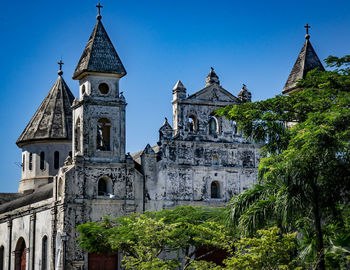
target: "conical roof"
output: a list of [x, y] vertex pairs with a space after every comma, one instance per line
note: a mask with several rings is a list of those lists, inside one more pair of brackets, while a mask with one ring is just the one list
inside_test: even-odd
[[173, 91], [177, 91], [178, 90], [182, 91], [186, 91], [186, 89], [182, 82], [179, 80], [178, 80], [173, 89]]
[[117, 74], [121, 77], [126, 75], [126, 71], [102, 23], [100, 19], [99, 19], [96, 24], [81, 57], [73, 75], [73, 79], [80, 79], [83, 73], [87, 72], [108, 73]]
[[74, 97], [69, 88], [62, 77], [63, 76], [59, 76], [55, 83], [22, 133], [16, 143], [20, 148], [23, 144], [45, 140], [72, 140], [72, 111], [71, 107]]
[[304, 44], [292, 69], [292, 70], [284, 87], [282, 93], [285, 94], [291, 93], [296, 87], [298, 80], [305, 78], [306, 74], [311, 70], [317, 68], [321, 70], [325, 70], [321, 62], [313, 48], [309, 39], [310, 35], [306, 35], [306, 39]]

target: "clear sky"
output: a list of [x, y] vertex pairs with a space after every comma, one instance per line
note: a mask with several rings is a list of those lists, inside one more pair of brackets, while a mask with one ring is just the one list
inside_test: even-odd
[[[102, 21], [128, 73], [121, 81], [121, 88], [127, 100], [127, 152], [133, 152], [143, 149], [147, 143], [154, 145], [158, 139], [158, 130], [166, 117], [172, 120], [172, 89], [178, 79], [182, 81], [190, 94], [203, 88], [210, 66], [214, 67], [224, 88], [237, 96], [243, 82], [251, 90], [254, 100], [266, 99], [280, 93], [304, 41], [306, 23], [310, 24], [311, 43], [322, 60], [329, 55], [343, 56], [350, 53], [350, 2], [333, 0], [253, 1], [218, 0], [136, 1], [103, 0]], [[73, 72], [96, 22], [97, 1], [89, 0], [32, 1], [22, 0], [7, 1], [1, 0], [0, 27], [1, 38], [0, 47], [0, 122], [1, 126], [0, 139], [1, 144], [0, 167], [0, 192], [17, 192], [20, 175], [21, 150], [14, 144], [17, 139], [57, 78], [58, 61], [62, 55], [64, 66], [64, 78], [76, 97], [78, 93], [78, 82], [71, 79]]]

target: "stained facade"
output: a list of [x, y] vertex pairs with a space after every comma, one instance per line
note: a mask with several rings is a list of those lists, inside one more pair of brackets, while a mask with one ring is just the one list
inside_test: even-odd
[[104, 261], [106, 270], [120, 267], [120, 255], [107, 255], [87, 254], [78, 247], [76, 226], [89, 221], [97, 221], [107, 214], [115, 217], [147, 210], [153, 211], [185, 204], [216, 206], [222, 206], [233, 196], [243, 191], [256, 181], [259, 158], [259, 146], [244, 138], [239, 132], [235, 122], [215, 115], [216, 109], [230, 105], [238, 105], [251, 101], [251, 93], [244, 84], [236, 97], [221, 86], [218, 75], [211, 69], [205, 81], [204, 88], [190, 95], [180, 80], [174, 86], [172, 103], [173, 111], [172, 127], [167, 118], [159, 130], [159, 140], [154, 146], [147, 145], [144, 150], [129, 155], [125, 150], [126, 101], [119, 89], [119, 81], [126, 75], [126, 71], [98, 15], [96, 24], [72, 77], [79, 82], [79, 96], [74, 98], [63, 78], [63, 73], [60, 68], [58, 79], [17, 141], [17, 145], [22, 149], [22, 175], [17, 194], [0, 193], [0, 269], [90, 269]]

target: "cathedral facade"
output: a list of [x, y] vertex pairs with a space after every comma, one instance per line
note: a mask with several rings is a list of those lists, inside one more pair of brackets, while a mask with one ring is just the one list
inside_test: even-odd
[[[172, 127], [166, 118], [159, 130], [159, 140], [154, 146], [147, 145], [144, 150], [131, 154], [126, 152], [126, 99], [119, 90], [119, 81], [126, 75], [126, 71], [98, 15], [96, 24], [72, 77], [79, 82], [79, 97], [75, 98], [63, 78], [63, 73], [60, 67], [57, 80], [17, 141], [17, 145], [22, 149], [22, 175], [17, 193], [0, 193], [0, 270], [23, 269], [120, 269], [120, 256], [100, 256], [84, 252], [78, 247], [76, 226], [89, 221], [97, 221], [106, 215], [116, 217], [138, 212], [153, 211], [185, 205], [223, 206], [234, 196], [256, 182], [259, 159], [259, 146], [246, 139], [238, 132], [236, 122], [214, 115], [217, 109], [230, 105], [238, 105], [251, 101], [251, 94], [244, 84], [236, 97], [223, 88], [216, 73], [211, 69], [206, 79], [204, 88], [190, 95], [180, 80], [173, 89], [173, 112]], [[109, 267], [102, 265], [109, 260]]]

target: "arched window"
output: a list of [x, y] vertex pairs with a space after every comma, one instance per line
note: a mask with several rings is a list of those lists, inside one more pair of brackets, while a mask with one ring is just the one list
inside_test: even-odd
[[4, 270], [4, 263], [5, 259], [4, 252], [4, 246], [1, 246], [0, 249], [0, 270]]
[[25, 171], [25, 152], [23, 155], [22, 166], [22, 170]]
[[213, 181], [211, 184], [211, 198], [220, 198], [220, 187], [218, 182], [217, 181]]
[[45, 169], [45, 152], [41, 152], [40, 155], [40, 169], [43, 170]]
[[78, 118], [76, 122], [75, 129], [75, 142], [74, 140], [75, 148], [75, 152], [79, 152], [81, 147], [80, 146], [80, 137], [81, 129], [80, 118]]
[[59, 153], [60, 152], [56, 151], [54, 153], [54, 169], [58, 169], [59, 167]]
[[15, 270], [25, 270], [26, 268], [26, 245], [24, 239], [21, 237], [17, 242], [16, 248], [15, 251]]
[[218, 129], [217, 120], [214, 116], [210, 116], [209, 123], [209, 133], [210, 135], [214, 135], [218, 133]]
[[45, 270], [47, 270], [47, 263], [48, 265], [47, 255], [48, 245], [47, 236], [44, 236], [42, 239], [42, 268], [40, 269]]
[[110, 133], [111, 125], [110, 121], [106, 118], [102, 118], [98, 121], [97, 126], [97, 133], [96, 142], [97, 150], [104, 151], [110, 151]]
[[101, 196], [105, 196], [111, 193], [112, 188], [111, 184], [111, 180], [105, 177], [103, 177], [99, 179], [98, 184], [98, 195]]
[[194, 115], [190, 115], [188, 118], [188, 123], [189, 131], [195, 133], [197, 130], [197, 117]]
[[29, 155], [29, 170], [32, 170], [33, 164], [33, 155], [31, 152]]
[[82, 96], [83, 94], [84, 96], [86, 89], [86, 88], [84, 84], [81, 89]]

